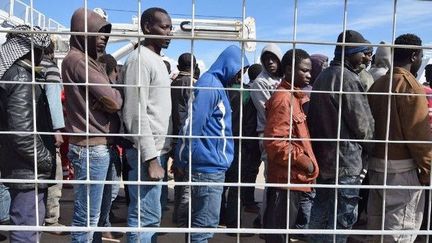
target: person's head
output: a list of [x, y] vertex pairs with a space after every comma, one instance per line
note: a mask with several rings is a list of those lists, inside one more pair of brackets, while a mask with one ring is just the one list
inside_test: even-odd
[[314, 54], [310, 56], [312, 64], [311, 78], [310, 83], [312, 85], [318, 76], [324, 69], [328, 67], [328, 57], [324, 55], [320, 54]]
[[[421, 65], [423, 56], [423, 52], [422, 49], [400, 48], [394, 48], [394, 61], [396, 66], [404, 66], [409, 69], [409, 70], [415, 77]], [[422, 46], [422, 40], [417, 36], [413, 34], [405, 34], [398, 36], [395, 40], [395, 45], [401, 45]]]
[[[50, 43], [50, 34], [32, 34], [27, 32], [32, 30], [31, 26], [25, 25], [19, 25], [13, 28], [13, 30], [18, 31], [24, 31], [22, 32], [8, 33], [6, 36], [6, 42], [1, 46], [0, 50], [2, 58], [2, 65], [0, 65], [0, 77], [3, 76], [4, 72], [8, 70], [16, 60], [23, 60], [29, 63], [33, 62], [32, 61], [32, 57], [34, 57], [33, 61], [35, 66], [38, 66], [42, 60], [43, 56], [44, 49], [48, 47]], [[40, 27], [36, 26], [32, 29], [35, 31], [41, 31]]]
[[[98, 58], [106, 54], [105, 48], [106, 50], [107, 40], [108, 40], [106, 36], [100, 35], [102, 36], [96, 36], [96, 47], [98, 55]], [[108, 20], [108, 16], [105, 10], [101, 8], [96, 8], [92, 10], [100, 16], [106, 21]], [[98, 32], [105, 33], [106, 33], [105, 29], [101, 31]]]
[[432, 86], [432, 64], [429, 64], [425, 66], [425, 77], [427, 82]]
[[252, 82], [253, 82], [262, 71], [263, 68], [261, 64], [259, 64], [255, 63], [257, 64], [252, 64], [248, 69], [248, 75], [251, 83]]
[[281, 65], [282, 53], [279, 47], [275, 44], [272, 43], [265, 46], [262, 51], [261, 58], [261, 62], [263, 66], [266, 71], [270, 76], [275, 78], [279, 78], [283, 76], [283, 72], [281, 68]]
[[45, 57], [51, 60], [54, 60], [54, 57], [55, 45], [54, 41], [51, 40], [49, 45], [48, 47], [44, 49], [44, 57]]
[[240, 84], [242, 81], [242, 71], [244, 76], [244, 74], [245, 74], [248, 68], [248, 66], [246, 66], [244, 67], [238, 71], [234, 77], [229, 81], [229, 84], [230, 86], [234, 84]]
[[337, 42], [342, 43], [359, 43], [359, 45], [353, 46], [345, 46], [345, 47], [338, 45], [336, 46], [334, 54], [335, 54], [335, 60], [342, 60], [342, 54], [344, 54], [344, 58], [345, 62], [352, 66], [353, 69], [358, 70], [363, 63], [366, 57], [364, 52], [368, 50], [368, 46], [360, 45], [363, 43], [369, 43], [359, 32], [352, 30], [345, 30], [345, 42], [344, 39], [344, 32], [340, 33], [338, 37]]
[[[95, 60], [101, 56], [105, 53], [105, 49], [109, 38], [106, 34], [110, 33], [112, 28], [111, 24], [106, 21], [102, 16], [95, 12], [87, 9], [87, 20], [85, 19], [86, 11], [83, 7], [75, 11], [71, 19], [71, 31], [76, 32], [86, 32], [85, 23], [87, 23], [87, 32], [95, 32], [102, 33], [98, 36], [87, 36], [87, 51], [89, 56]], [[75, 48], [81, 51], [81, 52], [85, 52], [85, 48], [86, 46], [85, 41], [86, 37], [82, 35], [71, 35], [70, 40], [70, 46]]]
[[373, 47], [371, 46], [369, 46], [367, 50], [364, 51], [364, 55], [363, 62], [364, 66], [367, 67], [371, 64], [373, 55]]
[[117, 62], [115, 58], [111, 55], [109, 54], [105, 54], [98, 58], [98, 61], [103, 64], [105, 65], [106, 74], [107, 74], [111, 82], [112, 81], [117, 81], [118, 79], [119, 72], [117, 66]]
[[[167, 36], [172, 36], [172, 22], [170, 17], [167, 11], [161, 8], [154, 7], [146, 10], [142, 13], [141, 18], [141, 28], [144, 34], [156, 35]], [[160, 54], [160, 50], [168, 48], [170, 43], [170, 39], [145, 38], [144, 45], [150, 48], [157, 53]]]
[[237, 45], [231, 45], [225, 49], [218, 57], [208, 70], [208, 71], [201, 76], [201, 79], [210, 76], [214, 79], [218, 79], [225, 88], [231, 85], [234, 80], [234, 82], [239, 79], [237, 78], [240, 72], [241, 75], [241, 70], [245, 71], [249, 63], [246, 57], [242, 55], [242, 51]]
[[[292, 49], [287, 51], [284, 55], [282, 59], [282, 70], [284, 71], [285, 81], [291, 83], [293, 67], [294, 66], [294, 86], [300, 88], [307, 86], [310, 82], [311, 78], [312, 64], [311, 59], [308, 53], [301, 49]], [[294, 57], [294, 64], [293, 63], [293, 55]]]
[[194, 56], [190, 53], [184, 53], [180, 55], [178, 59], [178, 63], [177, 67], [179, 71], [188, 72], [190, 72], [193, 64], [194, 71], [198, 66], [195, 56]]

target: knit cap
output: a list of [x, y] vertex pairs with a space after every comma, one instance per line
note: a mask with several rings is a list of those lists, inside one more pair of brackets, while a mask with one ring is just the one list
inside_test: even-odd
[[[359, 32], [352, 30], [346, 30], [345, 33], [345, 43], [368, 43], [368, 42]], [[345, 46], [345, 56], [349, 56], [360, 52], [367, 52], [368, 48], [368, 46], [364, 46], [360, 45], [358, 46]], [[337, 45], [335, 49], [335, 53], [334, 51], [335, 56], [339, 56], [342, 55], [342, 46]], [[343, 31], [338, 37], [337, 42], [339, 43], [343, 43]]]

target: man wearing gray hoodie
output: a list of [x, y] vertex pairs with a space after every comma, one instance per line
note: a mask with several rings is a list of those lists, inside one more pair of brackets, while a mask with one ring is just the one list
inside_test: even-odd
[[[251, 86], [250, 96], [257, 111], [257, 126], [256, 130], [259, 137], [263, 137], [265, 125], [266, 125], [266, 111], [265, 104], [269, 99], [279, 85], [281, 81], [283, 74], [281, 66], [282, 52], [280, 48], [275, 43], [270, 43], [263, 48], [261, 55], [261, 62], [263, 66], [263, 69]], [[261, 159], [266, 165], [267, 161], [267, 155], [263, 144], [263, 140], [259, 140], [259, 145], [261, 153]], [[265, 207], [265, 198], [266, 192], [263, 195], [263, 204], [260, 211], [260, 215], [263, 215]], [[261, 221], [260, 216], [253, 223], [256, 224]]]

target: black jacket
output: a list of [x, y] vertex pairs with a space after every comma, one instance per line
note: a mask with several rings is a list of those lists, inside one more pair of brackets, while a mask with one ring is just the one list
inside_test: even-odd
[[[172, 112], [172, 117], [173, 131], [172, 129], [174, 135], [178, 135], [181, 127], [182, 127], [188, 115], [188, 103], [191, 92], [190, 84], [191, 80], [191, 75], [185, 72], [180, 72], [176, 79], [171, 83], [172, 88], [171, 90]], [[183, 86], [185, 88], [179, 88]]]
[[[0, 134], [0, 159], [1, 177], [9, 179], [35, 179], [35, 172], [34, 163], [36, 150], [37, 168], [37, 174], [39, 179], [50, 179], [53, 167], [51, 154], [45, 146], [39, 135], [25, 134], [17, 134], [13, 132], [33, 132], [33, 101], [32, 84], [28, 84], [32, 81], [31, 67], [19, 61], [11, 66], [1, 79], [3, 81], [17, 81], [21, 83], [0, 83], [1, 109], [2, 131], [10, 131], [10, 134]], [[8, 186], [14, 189], [35, 189], [35, 183], [8, 183]], [[35, 85], [35, 100], [38, 101], [41, 94], [41, 89], [39, 85]], [[38, 188], [46, 188], [47, 184], [38, 184]]]
[[[363, 140], [369, 140], [373, 138], [374, 132], [374, 121], [369, 106], [366, 94], [343, 94], [341, 98], [339, 93], [312, 93], [307, 120], [310, 132], [312, 138], [323, 139], [336, 139], [338, 132], [339, 102], [341, 101], [340, 139], [347, 139], [339, 142], [339, 153], [337, 153], [337, 142], [331, 141], [313, 141], [313, 149], [319, 165], [320, 171], [320, 177], [324, 179], [336, 178], [336, 160], [339, 155], [339, 176], [355, 176], [360, 175], [362, 169], [367, 167], [366, 160], [367, 154], [371, 152], [370, 146], [372, 143], [359, 142]], [[322, 91], [339, 91], [341, 86], [341, 73], [343, 69], [343, 75], [342, 90], [346, 92], [365, 92], [364, 88], [361, 83], [358, 74], [347, 63], [343, 68], [340, 61], [333, 61], [329, 67], [319, 74], [313, 86], [313, 90]], [[351, 141], [355, 139], [360, 141]]]

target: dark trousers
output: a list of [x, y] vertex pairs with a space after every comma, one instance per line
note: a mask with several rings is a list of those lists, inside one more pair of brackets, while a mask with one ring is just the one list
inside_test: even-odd
[[[190, 189], [188, 186], [176, 185], [174, 187], [174, 208], [172, 216], [172, 222], [178, 226], [179, 227], [188, 227], [188, 219], [189, 201]], [[181, 174], [174, 170], [174, 181], [177, 182], [187, 182], [188, 180], [188, 175]]]
[[[36, 194], [36, 190], [20, 190], [10, 189], [11, 200], [10, 215], [10, 220], [13, 225], [28, 226], [36, 226], [36, 214], [38, 213], [39, 220], [38, 224], [39, 226], [43, 225], [45, 214], [46, 194], [46, 190], [38, 190], [37, 198], [38, 202], [38, 209], [36, 209], [36, 199], [35, 201]], [[10, 231], [10, 242], [19, 243], [31, 243], [36, 242], [39, 238], [38, 232], [34, 231]]]
[[[220, 222], [225, 224], [228, 228], [236, 228], [237, 226], [238, 202], [237, 204], [238, 196], [238, 187], [236, 186], [231, 187], [225, 186], [223, 189], [221, 204], [220, 217]], [[238, 141], [235, 141], [234, 154], [234, 158], [230, 168], [226, 171], [225, 176], [225, 182], [230, 182], [234, 183], [238, 182], [238, 168], [239, 170], [238, 157], [239, 149], [238, 145]]]
[[311, 211], [312, 207], [312, 204], [316, 194], [314, 189], [310, 192], [302, 192], [300, 198], [299, 203], [299, 207], [296, 221], [295, 226], [296, 229], [307, 229], [309, 224]]
[[[255, 183], [259, 171], [259, 167], [261, 163], [261, 154], [258, 140], [242, 140], [242, 144], [241, 177], [241, 182], [246, 183]], [[254, 193], [255, 191], [255, 187], [241, 187], [241, 198], [243, 206], [254, 205], [255, 203]]]
[[[288, 190], [284, 189], [277, 188], [271, 187], [267, 187], [267, 204], [266, 209], [264, 215], [264, 228], [269, 229], [287, 229], [287, 200]], [[293, 191], [289, 191], [290, 195], [289, 210], [289, 228], [295, 228], [296, 221], [299, 207], [303, 192], [299, 191]], [[265, 237], [266, 243], [286, 243], [287, 234], [267, 234]]]

